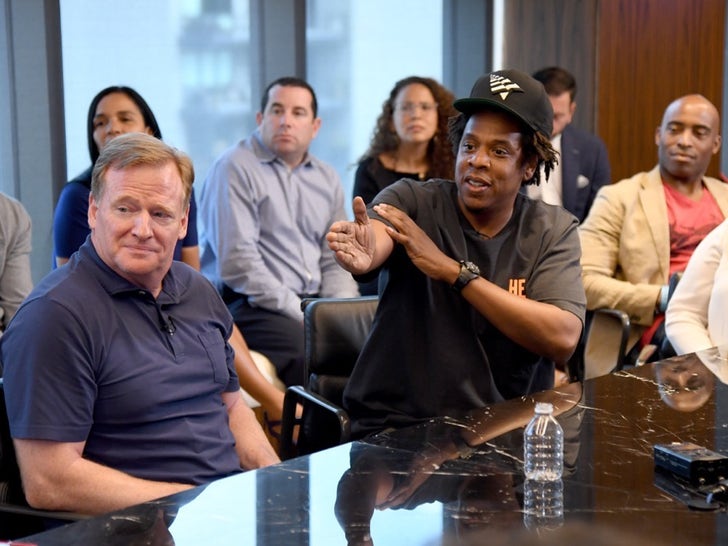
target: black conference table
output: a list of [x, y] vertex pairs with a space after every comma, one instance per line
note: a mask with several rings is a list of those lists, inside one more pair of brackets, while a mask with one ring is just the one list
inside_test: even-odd
[[[728, 455], [728, 350], [714, 349], [675, 358], [479, 409], [463, 420], [435, 419], [409, 428], [389, 432], [256, 471], [247, 472], [159, 500], [60, 527], [22, 539], [25, 544], [161, 544], [196, 545], [369, 544], [382, 545], [497, 544], [728, 544], [728, 520], [719, 490], [707, 503], [707, 490], [655, 469], [653, 445], [687, 441]], [[523, 513], [524, 490], [530, 487], [522, 478], [522, 429], [533, 412], [535, 401], [553, 401], [565, 433], [565, 471], [561, 484], [563, 514], [534, 521]], [[476, 445], [474, 452], [455, 448], [454, 438]]]

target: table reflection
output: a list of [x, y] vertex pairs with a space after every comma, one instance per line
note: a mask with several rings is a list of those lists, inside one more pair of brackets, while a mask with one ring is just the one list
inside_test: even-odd
[[[522, 473], [523, 428], [533, 415], [536, 402], [551, 402], [554, 406], [556, 416], [564, 429], [565, 473], [573, 472], [579, 449], [579, 433], [582, 411], [577, 405], [582, 395], [582, 384], [576, 383], [555, 390], [509, 401], [471, 412], [466, 420], [438, 419], [409, 429], [382, 433], [367, 440], [367, 444], [353, 446], [350, 455], [350, 467], [342, 476], [337, 486], [336, 516], [349, 544], [365, 545], [377, 542], [371, 531], [371, 520], [375, 510], [412, 510], [425, 503], [442, 503], [443, 526], [450, 537], [462, 537], [486, 526], [491, 532], [510, 529], [523, 523], [524, 483]], [[538, 504], [545, 501], [543, 488], [530, 486], [529, 493]], [[526, 518], [533, 528], [555, 524], [547, 518]], [[561, 513], [564, 507], [551, 504], [552, 511]], [[532, 507], [535, 512], [544, 507], [537, 504]], [[473, 448], [463, 450], [463, 444]], [[558, 504], [562, 502], [560, 488]]]
[[715, 379], [714, 374], [704, 365], [699, 357], [694, 354], [680, 356], [658, 363], [654, 366], [655, 374], [661, 399], [670, 407], [679, 411], [692, 412], [703, 406], [713, 394]]
[[[654, 363], [475, 410], [462, 419], [434, 419], [406, 429], [387, 431], [369, 438], [253, 472], [242, 473], [193, 490], [26, 538], [26, 542], [44, 546], [72, 544], [174, 544], [178, 546], [205, 544], [310, 545], [327, 544], [426, 545], [586, 544], [593, 546], [612, 544], [725, 544], [728, 533], [728, 509], [694, 510], [701, 491], [691, 491], [656, 473], [652, 446], [673, 442], [689, 442], [728, 454], [728, 346]], [[524, 509], [524, 493], [546, 505], [546, 495], [523, 481], [523, 429], [533, 414], [536, 402], [551, 402], [564, 431], [564, 476], [561, 484], [562, 510], [555, 504], [550, 516], [531, 518]]]

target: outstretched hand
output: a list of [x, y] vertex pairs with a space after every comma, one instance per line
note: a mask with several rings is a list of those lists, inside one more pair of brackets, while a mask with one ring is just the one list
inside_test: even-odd
[[329, 247], [335, 254], [336, 259], [343, 268], [354, 274], [363, 274], [372, 269], [372, 264], [376, 246], [374, 230], [367, 215], [365, 203], [361, 197], [355, 197], [353, 203], [354, 221], [350, 222], [346, 221], [335, 222], [331, 227], [326, 237]]

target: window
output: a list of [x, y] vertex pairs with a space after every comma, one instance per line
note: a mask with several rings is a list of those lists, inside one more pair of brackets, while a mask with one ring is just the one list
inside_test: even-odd
[[314, 154], [333, 165], [341, 175], [348, 205], [350, 200], [356, 161], [366, 150], [383, 103], [397, 80], [412, 75], [432, 77], [442, 82], [443, 48], [442, 0], [375, 0], [343, 2], [339, 0], [308, 0], [307, 5], [307, 61], [308, 78], [319, 98], [322, 127], [312, 147]]
[[86, 117], [89, 104], [98, 91], [110, 85], [127, 85], [138, 91], [150, 105], [160, 126], [165, 141], [187, 152], [193, 159], [198, 181], [203, 179], [214, 158], [253, 129], [256, 106], [251, 103], [249, 40], [249, 0], [129, 0], [122, 2], [111, 0], [64, 0], [61, 4], [61, 14], [68, 177], [72, 178], [89, 165], [86, 129]]

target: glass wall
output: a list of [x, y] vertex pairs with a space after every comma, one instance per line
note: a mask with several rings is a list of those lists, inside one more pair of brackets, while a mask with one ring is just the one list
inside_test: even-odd
[[[106, 86], [118, 84], [132, 86], [148, 101], [158, 120], [165, 140], [189, 153], [194, 160], [198, 182], [204, 178], [212, 161], [222, 150], [249, 134], [254, 129], [258, 98], [251, 88], [250, 21], [249, 0], [132, 0], [121, 2], [115, 0], [62, 0], [61, 5], [62, 43], [68, 178], [72, 178], [89, 165], [86, 131], [87, 108], [94, 95]], [[335, 166], [342, 178], [348, 203], [350, 197], [355, 162], [365, 151], [382, 104], [396, 80], [414, 74], [442, 79], [442, 0], [308, 0], [307, 5], [306, 51], [307, 77], [318, 93], [323, 127], [313, 145], [313, 153]]]
[[307, 63], [308, 79], [317, 91], [321, 104], [322, 128], [313, 146], [314, 153], [335, 166], [341, 175], [348, 201], [350, 200], [356, 161], [366, 150], [382, 105], [397, 80], [412, 75], [427, 76], [442, 81], [443, 52], [443, 0], [310, 0], [307, 4]]
[[68, 176], [72, 178], [87, 167], [90, 161], [87, 147], [86, 120], [89, 103], [97, 92], [110, 85], [127, 85], [137, 90], [149, 104], [156, 116], [165, 140], [191, 154], [199, 181], [204, 177], [211, 162], [221, 151], [253, 130], [256, 106], [251, 101], [249, 41], [249, 2], [245, 0], [128, 0], [121, 2], [115, 0], [62, 0], [61, 5], [62, 44]]

